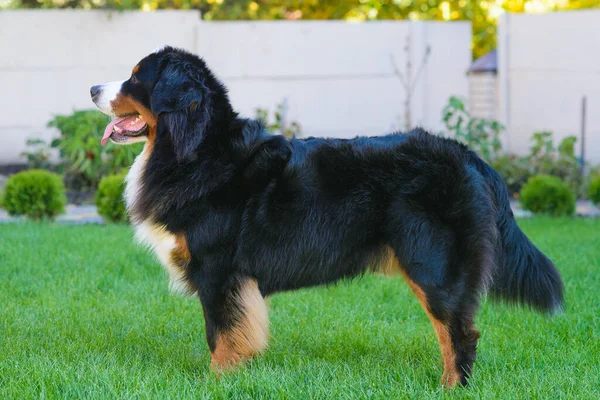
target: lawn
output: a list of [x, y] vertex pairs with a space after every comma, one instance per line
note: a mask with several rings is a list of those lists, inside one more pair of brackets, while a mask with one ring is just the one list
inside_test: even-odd
[[166, 275], [146, 251], [133, 245], [129, 226], [67, 226], [29, 223], [0, 225], [0, 398], [292, 398], [296, 399], [363, 398], [600, 398], [600, 220], [536, 219], [519, 222], [535, 243], [555, 261], [566, 282], [566, 312], [552, 319], [528, 311], [485, 302], [476, 322], [482, 334], [471, 386], [447, 392], [440, 388], [441, 360], [435, 335], [416, 298], [400, 278], [369, 276], [335, 286], [274, 295], [270, 300], [272, 341], [265, 355], [220, 379], [209, 372], [209, 354], [205, 341], [202, 312], [198, 301], [169, 294]]

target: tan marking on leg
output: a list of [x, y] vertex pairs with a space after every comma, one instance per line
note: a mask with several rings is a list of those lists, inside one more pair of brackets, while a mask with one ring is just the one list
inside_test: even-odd
[[260, 292], [256, 280], [252, 279], [248, 279], [243, 284], [233, 301], [235, 305], [239, 306], [240, 316], [239, 314], [237, 323], [227, 331], [218, 333], [215, 350], [212, 355], [211, 365], [213, 369], [219, 369], [234, 366], [241, 361], [265, 350], [267, 346], [268, 338], [268, 313], [265, 301]]
[[442, 385], [450, 387], [453, 387], [460, 382], [460, 375], [456, 368], [456, 355], [452, 343], [450, 335], [449, 327], [441, 321], [434, 317], [429, 310], [429, 306], [426, 295], [420, 287], [413, 281], [409, 277], [404, 270], [401, 270], [405, 279], [417, 297], [430, 320], [436, 333], [439, 343], [444, 364], [444, 372], [442, 376]]
[[[169, 273], [170, 283], [170, 289], [175, 292], [185, 295], [190, 295], [196, 293], [196, 291], [187, 278], [186, 274], [191, 258], [185, 237], [183, 234], [172, 235], [164, 232], [166, 228], [162, 228], [163, 232], [170, 244], [164, 246], [168, 252], [163, 257], [161, 261]], [[161, 258], [161, 253], [158, 257]]]
[[398, 275], [403, 272], [398, 261], [392, 248], [386, 245], [383, 250], [373, 268], [375, 272], [388, 276]]
[[174, 263], [179, 267], [183, 268], [189, 263], [191, 259], [191, 255], [188, 248], [186, 239], [184, 235], [177, 235], [175, 241], [175, 247], [171, 253], [171, 258]]
[[388, 246], [384, 250], [382, 257], [376, 271], [383, 273], [385, 275], [390, 275], [401, 274], [405, 279], [419, 300], [434, 328], [440, 347], [444, 364], [444, 372], [442, 378], [442, 384], [449, 387], [453, 387], [460, 382], [460, 375], [456, 368], [456, 356], [450, 336], [449, 327], [441, 321], [437, 319], [431, 314], [426, 296], [422, 289], [413, 281], [409, 277], [401, 266], [392, 248]]

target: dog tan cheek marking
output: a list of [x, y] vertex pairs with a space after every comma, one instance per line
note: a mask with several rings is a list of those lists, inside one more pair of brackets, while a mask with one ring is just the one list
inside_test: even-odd
[[115, 99], [111, 101], [111, 107], [113, 111], [116, 115], [120, 115], [134, 113], [139, 112], [135, 108], [130, 97], [124, 95], [120, 93], [118, 93], [115, 98]]
[[136, 110], [146, 122], [149, 127], [156, 127], [157, 121], [157, 117], [148, 109], [136, 100], [132, 99], [130, 100], [133, 106]]
[[156, 127], [157, 121], [157, 117], [148, 109], [144, 106], [138, 101], [134, 99], [129, 96], [118, 93], [115, 99], [111, 101], [111, 106], [114, 113], [118, 115], [137, 113], [145, 120], [146, 124], [150, 127]]
[[232, 299], [232, 306], [237, 308], [237, 320], [233, 326], [226, 331], [217, 333], [216, 347], [212, 355], [211, 364], [212, 368], [218, 371], [224, 368], [233, 367], [243, 360], [265, 350], [268, 342], [269, 331], [268, 310], [255, 279], [249, 279], [242, 284], [239, 291]]
[[152, 152], [153, 148], [156, 138], [156, 126], [151, 127], [150, 125], [148, 128], [147, 140], [145, 145], [143, 151], [146, 157], [149, 157]]

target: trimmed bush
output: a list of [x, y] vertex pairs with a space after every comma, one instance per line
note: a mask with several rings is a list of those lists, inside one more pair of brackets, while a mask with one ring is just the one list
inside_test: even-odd
[[595, 176], [591, 181], [588, 188], [588, 196], [591, 201], [596, 205], [600, 205], [600, 176]]
[[65, 188], [61, 177], [57, 174], [42, 170], [30, 170], [23, 171], [12, 176], [7, 180], [4, 196], [4, 206], [10, 215], [25, 215], [30, 218], [36, 220], [48, 218], [52, 219], [57, 215], [63, 212], [66, 202]]
[[125, 187], [124, 174], [120, 174], [118, 175], [110, 175], [101, 179], [96, 195], [95, 201], [98, 212], [107, 222], [127, 222], [127, 217], [125, 203], [123, 197]]
[[555, 216], [572, 215], [575, 210], [575, 204], [576, 200], [574, 194], [567, 184], [557, 177], [546, 175], [538, 175], [529, 179], [520, 192], [520, 201], [524, 208], [535, 213], [548, 214]]

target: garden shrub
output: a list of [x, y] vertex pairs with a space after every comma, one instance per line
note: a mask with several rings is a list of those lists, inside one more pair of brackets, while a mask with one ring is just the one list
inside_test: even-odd
[[447, 130], [454, 139], [465, 144], [472, 150], [489, 163], [499, 157], [502, 147], [500, 139], [504, 126], [497, 121], [488, 119], [472, 117], [466, 107], [463, 101], [458, 97], [452, 96], [442, 111], [442, 118]]
[[112, 175], [104, 177], [100, 182], [96, 195], [95, 201], [98, 212], [107, 222], [127, 222], [127, 217], [125, 203], [123, 197], [125, 187], [124, 174], [117, 175]]
[[539, 174], [556, 176], [569, 184], [573, 192], [579, 193], [579, 186], [581, 182], [579, 175], [580, 173], [580, 167], [579, 162], [575, 153], [575, 145], [578, 139], [574, 136], [569, 136], [562, 139], [558, 146], [554, 146], [553, 134], [550, 132], [535, 132], [532, 137], [532, 142], [531, 153], [529, 157], [530, 167], [533, 176]]
[[572, 215], [575, 210], [575, 196], [571, 188], [558, 177], [546, 175], [538, 175], [529, 179], [520, 192], [520, 201], [524, 208], [535, 213], [548, 214], [555, 216]]
[[79, 191], [87, 190], [96, 188], [101, 178], [108, 175], [117, 174], [132, 164], [137, 154], [141, 152], [143, 144], [136, 144], [125, 146], [119, 146], [109, 142], [105, 147], [101, 146], [100, 141], [107, 125], [110, 121], [109, 117], [96, 110], [79, 110], [68, 116], [58, 115], [48, 123], [48, 127], [56, 127], [60, 132], [60, 137], [52, 141], [51, 147], [58, 149], [61, 160], [61, 167], [67, 187]]
[[51, 172], [40, 170], [30, 170], [20, 172], [10, 177], [7, 181], [4, 196], [4, 206], [10, 215], [25, 215], [30, 218], [35, 220], [47, 218], [51, 219], [63, 212], [66, 202], [65, 188], [62, 180], [60, 176]]
[[591, 201], [596, 205], [600, 205], [600, 175], [598, 175], [591, 179], [588, 189], [588, 196]]
[[295, 121], [287, 121], [288, 107], [287, 101], [285, 98], [282, 103], [277, 104], [273, 117], [273, 123], [270, 122], [269, 113], [268, 109], [259, 108], [255, 109], [255, 119], [256, 119], [262, 122], [268, 132], [272, 134], [279, 134], [289, 138], [297, 137], [301, 136], [301, 125]]
[[507, 154], [498, 157], [498, 158], [491, 162], [491, 166], [500, 174], [508, 188], [509, 193], [514, 197], [519, 193], [522, 187], [532, 175], [529, 164], [529, 159], [526, 157], [521, 157], [511, 154]]
[[510, 192], [513, 196], [519, 193], [522, 187], [530, 177], [537, 175], [549, 175], [558, 177], [567, 183], [576, 195], [585, 195], [585, 185], [580, 178], [580, 165], [575, 152], [576, 137], [572, 136], [566, 137], [555, 147], [552, 132], [535, 132], [531, 138], [531, 153], [526, 156], [518, 156], [510, 154], [500, 155], [490, 161], [491, 166], [502, 176]]

